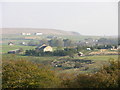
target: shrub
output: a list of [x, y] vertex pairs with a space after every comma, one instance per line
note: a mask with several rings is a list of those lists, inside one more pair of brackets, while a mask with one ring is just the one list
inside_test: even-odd
[[115, 60], [117, 61], [112, 60], [114, 61], [110, 61], [110, 65], [103, 66], [103, 67], [99, 72], [87, 74], [82, 74], [76, 75], [78, 76], [73, 79], [69, 79], [63, 80], [62, 85], [64, 86], [62, 87], [73, 88], [116, 88], [120, 87], [120, 75], [119, 77], [120, 73], [120, 61]]
[[3, 60], [3, 64], [2, 77], [3, 81], [2, 82], [2, 87], [5, 88], [46, 88], [57, 87], [57, 86], [60, 81], [57, 77], [54, 72], [49, 69], [44, 67], [44, 66], [33, 63], [26, 60]]

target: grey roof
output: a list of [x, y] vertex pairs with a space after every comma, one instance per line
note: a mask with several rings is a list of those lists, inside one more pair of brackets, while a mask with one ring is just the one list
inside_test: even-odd
[[38, 49], [41, 50], [42, 50], [48, 46], [43, 46]]

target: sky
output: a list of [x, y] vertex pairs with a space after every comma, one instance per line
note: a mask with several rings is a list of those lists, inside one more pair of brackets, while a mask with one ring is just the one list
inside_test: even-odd
[[78, 32], [83, 35], [108, 35], [106, 36], [113, 35], [117, 35], [118, 33], [118, 9], [117, 2], [91, 2], [85, 1], [87, 2], [4, 2], [0, 3], [0, 13], [1, 11], [0, 20], [1, 21], [0, 27], [7, 28], [40, 28], [57, 29], [67, 31], [74, 31]]

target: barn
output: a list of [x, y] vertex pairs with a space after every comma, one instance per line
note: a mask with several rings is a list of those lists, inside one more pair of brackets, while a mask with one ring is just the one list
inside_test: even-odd
[[52, 52], [53, 50], [54, 49], [50, 46], [48, 46], [44, 44], [41, 46], [39, 46], [35, 49], [38, 50], [45, 52], [49, 52], [47, 51]]
[[8, 54], [16, 54], [20, 53], [20, 50], [18, 49], [14, 50], [12, 50], [8, 51]]

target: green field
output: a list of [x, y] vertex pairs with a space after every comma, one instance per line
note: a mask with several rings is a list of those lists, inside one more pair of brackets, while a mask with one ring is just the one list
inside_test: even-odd
[[[118, 55], [106, 55], [96, 56], [98, 55], [94, 56], [85, 56], [73, 58], [67, 57], [54, 57], [56, 56], [52, 57], [41, 57], [31, 56], [17, 55], [7, 54], [3, 54], [2, 56], [4, 61], [5, 59], [10, 60], [17, 60], [19, 58], [23, 59], [28, 60], [35, 63], [42, 64], [49, 66], [51, 66], [51, 69], [52, 68], [54, 69], [53, 70], [57, 71], [58, 75], [60, 73], [77, 73], [75, 74], [84, 73], [89, 73], [94, 72], [100, 68], [104, 65], [108, 64], [109, 60], [116, 60], [118, 59]], [[95, 63], [90, 64], [86, 64], [85, 66], [80, 68], [64, 69], [64, 70], [61, 68], [57, 67], [53, 67], [52, 66], [51, 65], [52, 61], [57, 60], [59, 61], [60, 59], [64, 60], [68, 59], [75, 60], [75, 59], [82, 60], [93, 60], [91, 61]], [[89, 68], [86, 70], [84, 69]]]
[[10, 50], [13, 50], [21, 48], [25, 51], [25, 50], [34, 49], [35, 49], [36, 46], [25, 46], [15, 45], [11, 46], [7, 45], [2, 45], [2, 53], [6, 53]]
[[[1, 45], [2, 48], [0, 48], [0, 52], [3, 53], [3, 54], [8, 52], [8, 51], [17, 49], [21, 48], [25, 51], [26, 50], [34, 49], [38, 46], [28, 46], [16, 45], [11, 46], [7, 45]], [[56, 50], [57, 48], [58, 47], [53, 47], [53, 50]]]
[[[21, 42], [29, 42], [30, 40], [29, 39], [25, 39], [25, 37], [36, 37], [36, 39], [34, 39], [34, 41], [44, 39], [44, 38], [48, 39], [50, 39], [46, 37], [50, 35], [44, 35], [38, 36], [34, 35], [26, 36], [14, 34], [15, 35], [9, 34], [11, 35], [7, 34], [9, 35], [3, 35], [2, 38], [2, 44], [4, 44], [4, 45], [11, 41], [15, 43], [15, 44], [19, 44]], [[89, 38], [98, 39], [103, 37], [101, 36], [86, 36], [80, 35], [76, 36], [66, 35], [67, 36], [63, 35], [54, 35], [57, 37], [61, 37], [63, 39], [68, 39], [76, 41], [84, 40], [84, 39]], [[32, 39], [31, 38], [31, 40], [32, 40]]]
[[100, 61], [98, 60], [102, 61], [108, 61], [110, 59], [118, 59], [118, 55], [103, 55], [97, 56], [99, 55], [95, 55], [93, 56], [89, 56], [81, 57], [78, 59], [90, 60]]
[[[89, 73], [93, 72], [97, 70], [99, 70], [99, 68], [100, 68], [104, 65], [108, 64], [110, 60], [118, 60], [118, 55], [104, 55], [96, 56], [98, 55], [94, 56], [86, 56], [74, 58], [73, 61], [74, 59], [87, 60], [91, 60], [95, 63], [85, 65], [85, 66], [80, 68], [74, 69], [68, 69], [60, 71], [58, 72], [61, 73]], [[89, 68], [87, 70], [83, 70], [86, 68]]]

